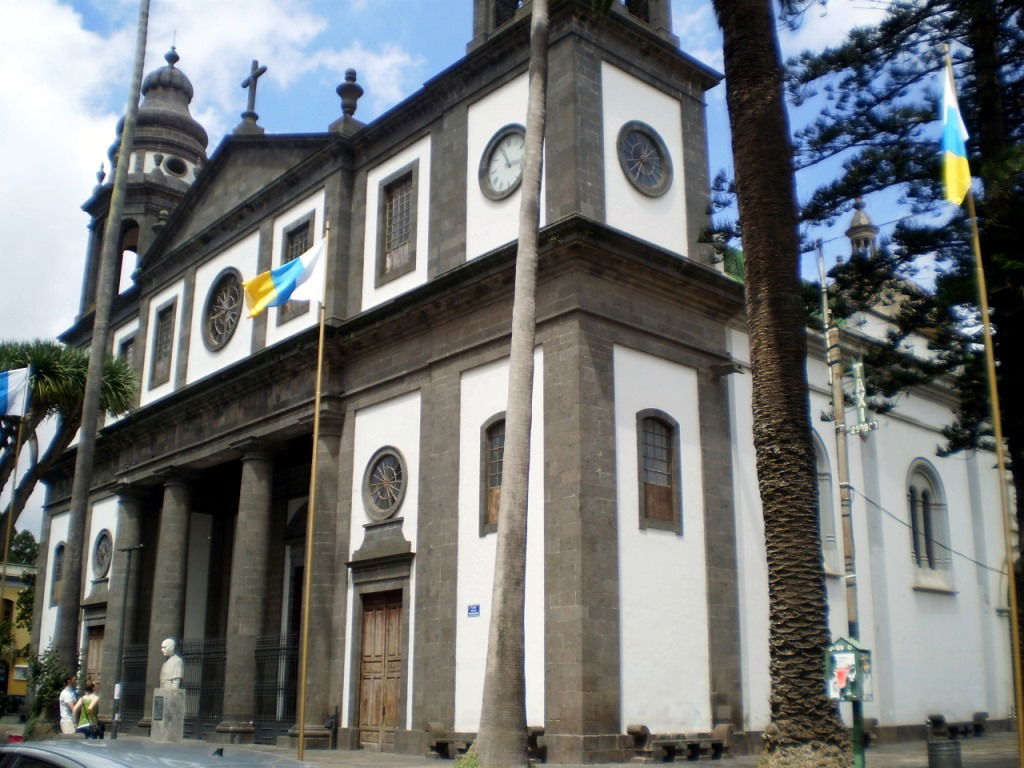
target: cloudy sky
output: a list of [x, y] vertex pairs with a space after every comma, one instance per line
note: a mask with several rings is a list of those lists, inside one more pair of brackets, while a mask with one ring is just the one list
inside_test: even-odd
[[[5, 83], [0, 105], [0, 163], [6, 180], [0, 187], [0, 243], [6, 282], [0, 307], [0, 339], [52, 338], [70, 325], [77, 311], [88, 220], [80, 205], [89, 198], [114, 136], [116, 120], [124, 113], [134, 47], [139, 0], [0, 0], [0, 69]], [[196, 88], [191, 113], [210, 133], [209, 155], [238, 121], [247, 94], [240, 86], [254, 57], [270, 68], [260, 83], [256, 110], [269, 133], [320, 132], [341, 113], [334, 89], [348, 67], [354, 67], [366, 92], [357, 116], [368, 121], [416, 90], [427, 79], [460, 58], [471, 35], [471, 0], [152, 0], [145, 72], [164, 64], [163, 56], [173, 42], [181, 57], [179, 65]], [[780, 31], [784, 54], [837, 42], [851, 25], [875, 22], [881, 13], [874, 0], [830, 0], [827, 6], [811, 8], [798, 32]], [[685, 51], [721, 71], [720, 39], [709, 0], [675, 0], [674, 27]], [[730, 163], [723, 85], [708, 93], [712, 173]]]

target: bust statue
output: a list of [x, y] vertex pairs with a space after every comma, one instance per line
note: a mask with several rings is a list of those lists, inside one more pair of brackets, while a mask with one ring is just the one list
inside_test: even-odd
[[176, 644], [173, 639], [167, 638], [161, 644], [160, 649], [166, 659], [161, 668], [160, 675], [160, 688], [181, 688], [183, 680], [183, 658], [176, 653]]

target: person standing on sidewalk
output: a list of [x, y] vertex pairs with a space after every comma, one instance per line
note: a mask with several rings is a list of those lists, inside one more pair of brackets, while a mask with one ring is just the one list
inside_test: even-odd
[[61, 732], [65, 734], [71, 734], [75, 733], [74, 709], [78, 698], [76, 689], [77, 677], [71, 674], [66, 680], [66, 685], [59, 695], [59, 723]]

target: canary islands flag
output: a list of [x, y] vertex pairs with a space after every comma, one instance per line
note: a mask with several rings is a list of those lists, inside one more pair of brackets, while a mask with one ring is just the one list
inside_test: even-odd
[[962, 203], [971, 184], [971, 178], [965, 143], [968, 136], [958, 105], [951, 65], [947, 65], [945, 72], [942, 105], [943, 132], [942, 136], [943, 172], [946, 199], [958, 206]]
[[27, 409], [29, 397], [30, 373], [28, 368], [21, 368], [0, 373], [0, 415], [20, 417], [24, 416]]
[[326, 236], [312, 248], [293, 260], [244, 282], [245, 298], [250, 317], [255, 317], [268, 307], [280, 306], [290, 299], [303, 300], [319, 299], [322, 291], [324, 254], [326, 247]]

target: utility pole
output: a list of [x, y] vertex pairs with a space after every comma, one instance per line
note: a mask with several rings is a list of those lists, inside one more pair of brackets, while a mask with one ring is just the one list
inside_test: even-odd
[[125, 649], [126, 620], [128, 596], [131, 585], [132, 559], [133, 552], [143, 550], [143, 544], [121, 548], [117, 551], [126, 552], [126, 567], [122, 598], [122, 609], [119, 630], [119, 646], [121, 653], [118, 669], [118, 679], [115, 686], [111, 735], [111, 739], [117, 740], [120, 721], [120, 704], [124, 691], [126, 654]]
[[[820, 239], [817, 244], [817, 253], [821, 290], [822, 314], [825, 331], [826, 350], [836, 442], [837, 472], [839, 487], [843, 543], [845, 591], [849, 639], [859, 643], [859, 619], [854, 536], [852, 512], [851, 486], [849, 480], [849, 464], [843, 383], [843, 367], [840, 344], [840, 332], [829, 308], [822, 244]], [[864, 768], [865, 762], [863, 739], [863, 701], [852, 700], [852, 711], [854, 768]]]

